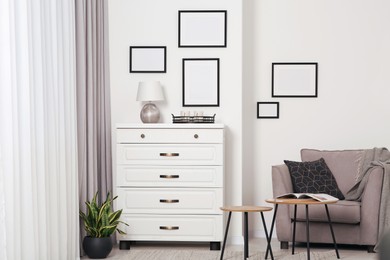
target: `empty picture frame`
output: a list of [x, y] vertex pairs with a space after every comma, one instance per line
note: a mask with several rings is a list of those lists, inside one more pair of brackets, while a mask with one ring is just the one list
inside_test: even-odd
[[166, 73], [166, 53], [167, 49], [166, 46], [130, 46], [130, 73]]
[[227, 47], [227, 10], [186, 10], [184, 11], [179, 11], [178, 16], [178, 47]]
[[265, 118], [263, 119], [270, 118], [279, 118], [279, 102], [257, 102], [257, 118]]
[[186, 58], [182, 60], [183, 77], [183, 107], [192, 106], [219, 106], [219, 58]]
[[272, 63], [272, 97], [318, 97], [318, 63]]

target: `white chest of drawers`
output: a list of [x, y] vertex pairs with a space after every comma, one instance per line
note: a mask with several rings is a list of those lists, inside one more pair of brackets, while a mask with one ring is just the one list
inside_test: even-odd
[[224, 126], [220, 124], [118, 124], [116, 129], [117, 143], [116, 191], [118, 196], [116, 208], [123, 209], [122, 220], [130, 225], [125, 228], [127, 235], [118, 235], [121, 249], [130, 249], [130, 241], [179, 241], [210, 242], [210, 248], [219, 250], [223, 232], [223, 214], [219, 208], [223, 206], [224, 188]]

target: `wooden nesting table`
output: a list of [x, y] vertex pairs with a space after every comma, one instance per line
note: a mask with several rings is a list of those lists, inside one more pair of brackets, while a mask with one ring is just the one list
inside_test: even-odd
[[222, 260], [223, 258], [226, 242], [228, 232], [231, 218], [232, 212], [239, 212], [243, 213], [244, 229], [244, 259], [247, 259], [249, 254], [248, 237], [248, 212], [258, 212], [260, 213], [267, 241], [267, 256], [270, 251], [271, 259], [274, 260], [270, 242], [271, 240], [271, 235], [269, 235], [267, 230], [263, 213], [264, 212], [273, 210], [271, 207], [255, 206], [227, 206], [219, 208], [223, 211], [229, 212], [226, 229], [220, 259]]
[[[292, 250], [292, 254], [294, 254], [295, 246], [296, 219], [297, 205], [305, 205], [306, 217], [306, 230], [307, 252], [307, 259], [310, 260], [310, 243], [309, 220], [309, 205], [324, 205], [326, 212], [331, 233], [336, 253], [338, 259], [340, 258], [337, 246], [330, 216], [327, 204], [332, 204], [338, 201], [322, 201], [322, 202], [312, 199], [267, 199], [266, 202], [270, 203], [275, 204], [275, 209], [270, 231], [269, 237], [272, 237], [273, 230], [275, 222], [278, 206], [280, 204], [290, 205], [294, 205], [293, 233]], [[266, 258], [267, 258], [269, 249], [267, 247]]]

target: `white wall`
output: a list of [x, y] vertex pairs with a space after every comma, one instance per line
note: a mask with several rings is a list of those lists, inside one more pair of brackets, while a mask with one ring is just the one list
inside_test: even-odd
[[[263, 204], [264, 199], [272, 197], [271, 176], [271, 165], [283, 164], [283, 159], [300, 160], [299, 152], [302, 147], [324, 149], [345, 149], [383, 147], [390, 147], [390, 98], [390, 2], [385, 0], [366, 1], [362, 0], [259, 0], [245, 0], [243, 8], [244, 12], [243, 95], [244, 100], [243, 104], [244, 168], [244, 202]], [[271, 98], [271, 62], [303, 62], [313, 61], [319, 64], [318, 78], [319, 90], [318, 98]], [[255, 119], [257, 101], [280, 101], [280, 119]], [[255, 223], [255, 234], [262, 234], [260, 222]]]
[[[181, 109], [181, 59], [185, 57], [219, 57], [221, 61], [221, 106], [217, 108], [201, 108], [208, 113], [217, 113], [217, 122], [226, 124], [228, 128], [226, 149], [227, 203], [237, 204], [244, 203], [265, 204], [263, 200], [272, 196], [271, 175], [271, 165], [282, 164], [284, 159], [299, 160], [299, 150], [304, 147], [324, 149], [344, 149], [382, 147], [390, 147], [390, 112], [388, 108], [390, 93], [390, 15], [390, 2], [386, 0], [316, 0], [212, 0], [183, 1], [179, 0], [113, 0], [109, 2], [110, 20], [110, 48], [112, 103], [112, 123], [140, 122], [139, 114], [142, 104], [135, 101], [137, 82], [147, 79], [160, 80], [164, 85], [167, 100], [159, 105], [165, 123], [171, 122], [170, 113], [178, 114]], [[198, 49], [177, 48], [177, 11], [183, 9], [228, 9], [228, 48]], [[311, 61], [319, 63], [319, 98], [271, 98], [271, 62], [300, 62]], [[166, 74], [129, 74], [129, 45], [166, 45], [168, 49], [168, 66]], [[257, 101], [280, 101], [280, 118], [271, 120], [256, 119], [256, 105]], [[241, 234], [241, 224], [239, 218], [234, 218], [233, 229], [229, 234], [236, 236]], [[260, 223], [257, 218], [252, 228], [255, 235], [262, 235]], [[268, 221], [271, 214], [266, 214]]]
[[[110, 0], [109, 6], [110, 64], [112, 116], [112, 125], [114, 130], [116, 123], [140, 123], [139, 114], [143, 104], [136, 101], [137, 82], [150, 79], [158, 80], [163, 84], [165, 93], [166, 101], [157, 103], [162, 115], [161, 123], [172, 123], [171, 113], [178, 115], [181, 110], [203, 110], [206, 115], [216, 114], [216, 122], [226, 124], [226, 153], [225, 158], [226, 194], [225, 198], [226, 204], [242, 204], [242, 198], [242, 59], [242, 2], [235, 0], [196, 0], [191, 1], [175, 0]], [[197, 58], [220, 58], [220, 107], [182, 108], [182, 58]], [[227, 21], [228, 26], [227, 39], [227, 48], [178, 48], [178, 10], [227, 10], [228, 14]], [[167, 46], [167, 73], [129, 73], [129, 46]], [[241, 226], [240, 217], [236, 216], [232, 221], [232, 226], [229, 233], [234, 240], [239, 241], [241, 237]], [[113, 146], [115, 143], [115, 132], [113, 132]], [[115, 148], [114, 150], [114, 163], [115, 161]]]

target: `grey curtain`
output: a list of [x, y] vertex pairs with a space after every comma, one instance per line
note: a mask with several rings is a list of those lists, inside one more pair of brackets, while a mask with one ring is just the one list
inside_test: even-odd
[[[79, 184], [79, 200], [80, 210], [85, 211], [86, 207], [84, 202], [91, 199], [96, 191], [99, 191], [99, 201], [105, 198], [108, 191], [112, 192], [113, 187], [112, 180], [112, 165], [111, 132], [109, 75], [108, 42], [108, 15], [107, 0], [75, 0], [76, 14], [75, 18], [76, 22], [77, 90], [78, 156]], [[82, 223], [80, 226], [80, 242], [85, 235]]]

